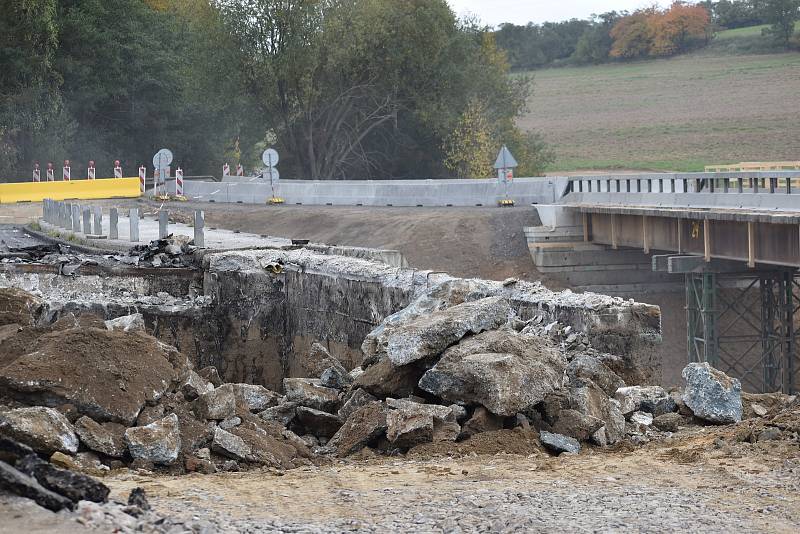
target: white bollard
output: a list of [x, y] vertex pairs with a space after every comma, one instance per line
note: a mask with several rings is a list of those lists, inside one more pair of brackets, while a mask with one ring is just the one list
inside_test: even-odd
[[140, 191], [143, 195], [146, 191], [146, 167], [140, 165], [139, 172], [140, 187]]
[[183, 171], [179, 166], [176, 170], [176, 196], [184, 196], [184, 190]]
[[244, 176], [244, 172], [243, 167], [241, 164], [237, 164], [236, 173], [237, 176], [242, 177]]

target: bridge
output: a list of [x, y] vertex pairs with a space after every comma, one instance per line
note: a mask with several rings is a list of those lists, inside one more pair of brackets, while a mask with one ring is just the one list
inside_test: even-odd
[[800, 171], [585, 176], [570, 178], [564, 194], [555, 205], [537, 207], [544, 226], [525, 229], [534, 261], [542, 272], [558, 273], [574, 286], [632, 295], [656, 287], [664, 290], [685, 291], [686, 325], [686, 346], [690, 361], [706, 361], [741, 379], [746, 389], [763, 392], [779, 390], [795, 392], [800, 384], [800, 361], [796, 354], [796, 329], [800, 314], [800, 287], [797, 272], [800, 267]]

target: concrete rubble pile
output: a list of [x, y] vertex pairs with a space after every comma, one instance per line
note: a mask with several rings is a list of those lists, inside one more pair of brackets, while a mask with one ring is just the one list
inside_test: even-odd
[[[284, 378], [280, 394], [259, 385], [224, 382], [214, 367], [195, 369], [184, 354], [144, 332], [143, 318], [138, 314], [107, 321], [92, 315], [63, 315], [51, 324], [41, 320], [42, 301], [22, 290], [0, 289], [0, 439], [0, 448], [19, 452], [0, 452], [0, 487], [52, 508], [70, 508], [84, 500], [103, 502], [108, 496], [102, 485], [79, 473], [101, 476], [114, 469], [129, 468], [171, 473], [231, 471], [254, 467], [284, 470], [307, 464], [327, 455], [349, 456], [365, 449], [387, 454], [401, 454], [426, 443], [458, 443], [482, 432], [514, 432], [520, 428], [553, 454], [577, 453], [586, 445], [603, 447], [626, 441], [639, 444], [666, 436], [689, 424], [733, 424], [752, 412], [762, 417], [773, 417], [777, 440], [800, 431], [780, 421], [785, 409], [797, 410], [797, 402], [764, 409], [756, 403], [744, 410], [740, 383], [705, 364], [690, 364], [684, 371], [686, 389], [669, 392], [658, 386], [627, 384], [620, 375], [635, 376], [620, 356], [597, 350], [588, 336], [568, 325], [546, 321], [543, 313], [521, 321], [503, 287], [508, 286], [453, 278], [422, 294], [402, 310], [386, 318], [364, 339], [362, 365], [348, 370], [319, 343], [313, 344], [305, 362], [311, 376]], [[145, 253], [151, 260], [169, 252], [159, 245]]]

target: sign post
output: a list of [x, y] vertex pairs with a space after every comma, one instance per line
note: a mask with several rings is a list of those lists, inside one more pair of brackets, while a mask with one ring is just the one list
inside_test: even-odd
[[506, 145], [503, 145], [498, 154], [494, 167], [498, 172], [498, 181], [504, 185], [504, 197], [499, 202], [500, 207], [514, 207], [514, 200], [509, 197], [509, 185], [513, 183], [513, 169], [517, 167], [518, 163], [508, 149]]
[[271, 186], [272, 196], [269, 200], [269, 204], [281, 204], [285, 201], [276, 195], [275, 188], [279, 181], [280, 177], [278, 170], [275, 168], [279, 161], [279, 154], [275, 149], [269, 148], [262, 153], [262, 161], [267, 167], [263, 174], [264, 179], [269, 179]]
[[[165, 148], [161, 148], [153, 157], [153, 165], [156, 170], [154, 174], [154, 180], [155, 184], [154, 189], [154, 196], [158, 196], [159, 184], [166, 184], [166, 180], [169, 176], [169, 166], [173, 160], [173, 155], [171, 151]], [[164, 192], [166, 195], [166, 190]]]

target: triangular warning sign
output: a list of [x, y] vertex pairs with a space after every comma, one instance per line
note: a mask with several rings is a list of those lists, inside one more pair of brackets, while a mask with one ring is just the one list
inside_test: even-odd
[[494, 169], [512, 169], [518, 166], [517, 162], [511, 153], [505, 145], [503, 145], [497, 157], [497, 159], [494, 165]]

